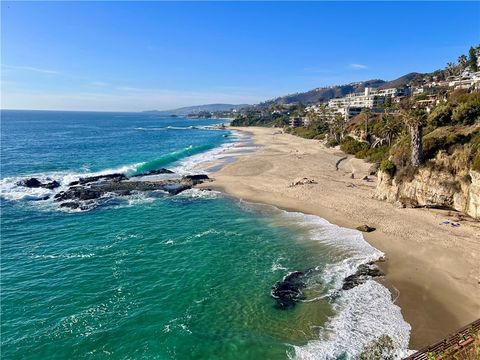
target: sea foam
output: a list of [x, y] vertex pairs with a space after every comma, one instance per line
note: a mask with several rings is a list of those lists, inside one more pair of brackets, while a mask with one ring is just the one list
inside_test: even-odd
[[396, 357], [400, 359], [408, 353], [408, 346], [411, 328], [409, 324], [403, 319], [400, 308], [394, 304], [389, 290], [379, 283], [373, 280], [368, 280], [363, 284], [346, 291], [341, 290], [344, 278], [355, 273], [359, 266], [380, 259], [384, 254], [366, 242], [360, 231], [340, 227], [330, 223], [326, 220], [316, 216], [293, 212], [282, 212], [282, 217], [293, 221], [309, 229], [309, 237], [324, 244], [334, 250], [328, 256], [335, 261], [328, 264], [323, 271], [323, 280], [331, 287], [330, 295], [337, 295], [333, 301], [333, 308], [336, 314], [319, 330], [319, 339], [310, 341], [306, 346], [295, 346], [295, 359], [336, 359], [344, 355], [348, 359], [356, 359], [365, 346], [383, 335], [387, 335], [392, 339]]
[[282, 224], [290, 225], [305, 230], [309, 239], [316, 241], [325, 246], [329, 261], [323, 269], [316, 269], [322, 271], [322, 281], [329, 289], [327, 295], [321, 297], [330, 299], [335, 314], [324, 324], [319, 327], [318, 338], [310, 341], [305, 346], [293, 346], [294, 352], [290, 355], [290, 359], [315, 360], [356, 359], [366, 346], [383, 335], [389, 336], [392, 340], [394, 346], [393, 357], [400, 359], [411, 353], [408, 349], [411, 327], [402, 317], [401, 310], [394, 302], [388, 289], [378, 282], [373, 280], [368, 280], [363, 284], [346, 291], [342, 290], [343, 281], [346, 277], [355, 273], [360, 265], [369, 263], [380, 259], [384, 254], [380, 251], [366, 242], [361, 232], [335, 225], [320, 217], [301, 213], [284, 211], [271, 206], [247, 203], [242, 201], [241, 206], [246, 210], [259, 209], [276, 216]]

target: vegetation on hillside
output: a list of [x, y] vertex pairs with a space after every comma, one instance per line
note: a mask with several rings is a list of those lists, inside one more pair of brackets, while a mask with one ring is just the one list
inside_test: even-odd
[[[322, 140], [328, 147], [340, 145], [342, 151], [376, 164], [379, 169], [391, 176], [411, 178], [420, 166], [432, 166], [432, 161], [441, 151], [450, 159], [449, 170], [453, 172], [468, 169], [480, 170], [480, 92], [462, 89], [454, 91], [446, 87], [432, 96], [426, 93], [404, 99], [398, 103], [388, 102], [381, 113], [373, 112], [367, 109], [349, 121], [345, 121], [342, 115], [332, 116], [325, 105], [320, 105], [319, 111], [308, 111], [301, 101], [294, 104], [286, 104], [286, 102], [305, 98], [290, 96], [276, 99], [251, 108], [232, 122], [232, 126], [272, 126], [284, 128], [286, 132], [309, 139]], [[433, 80], [444, 80], [451, 76], [458, 75], [467, 69], [477, 72], [477, 53], [479, 48], [472, 47], [467, 55], [461, 55], [456, 63], [449, 63], [446, 68], [429, 74], [410, 74], [405, 78], [398, 81], [403, 86], [407, 80], [412, 84], [421, 84]], [[305, 126], [293, 127], [288, 126], [290, 119], [300, 117], [307, 120]], [[377, 80], [382, 87], [389, 84]]]

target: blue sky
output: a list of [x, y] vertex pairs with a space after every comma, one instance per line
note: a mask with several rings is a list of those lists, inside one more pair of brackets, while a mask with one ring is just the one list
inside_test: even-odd
[[341, 84], [374, 78], [393, 79], [412, 71], [425, 72], [444, 67], [448, 61], [454, 61], [471, 46], [480, 43], [480, 3], [416, 2], [199, 2], [192, 3], [181, 2], [1, 2], [1, 70], [2, 108], [134, 111], [149, 109], [164, 109], [208, 103], [254, 103], [274, 97], [327, 85]]

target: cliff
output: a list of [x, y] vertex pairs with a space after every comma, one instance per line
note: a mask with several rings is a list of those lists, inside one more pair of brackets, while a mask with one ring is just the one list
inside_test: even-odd
[[398, 202], [398, 206], [443, 208], [456, 210], [464, 213], [476, 219], [480, 219], [480, 172], [471, 169], [456, 173], [452, 172], [449, 167], [441, 166], [449, 160], [448, 155], [444, 152], [440, 152], [433, 161], [430, 162], [428, 166], [421, 167], [417, 171], [410, 179], [403, 179], [393, 178], [386, 173], [379, 171], [378, 176], [378, 182], [376, 190], [375, 197], [381, 200], [385, 200], [391, 202]]

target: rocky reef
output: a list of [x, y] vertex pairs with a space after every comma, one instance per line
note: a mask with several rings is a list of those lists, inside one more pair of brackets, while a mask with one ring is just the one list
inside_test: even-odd
[[[58, 188], [57, 192], [53, 195], [53, 200], [62, 208], [85, 210], [91, 209], [99, 204], [97, 200], [107, 198], [114, 196], [127, 196], [137, 192], [163, 191], [171, 195], [176, 195], [188, 189], [210, 179], [207, 175], [203, 174], [174, 177], [168, 179], [146, 180], [145, 176], [164, 174], [175, 174], [167, 169], [159, 169], [147, 173], [131, 176], [130, 178], [123, 174], [115, 173], [81, 178], [63, 187], [55, 180], [50, 182], [42, 183], [38, 178], [31, 178], [22, 180], [16, 185], [32, 188], [36, 188], [41, 187], [54, 190]], [[48, 200], [51, 196], [46, 196], [40, 200]]]
[[303, 293], [303, 289], [307, 286], [306, 285], [304, 280], [305, 274], [304, 272], [297, 271], [289, 274], [282, 279], [282, 280], [275, 283], [272, 288], [271, 295], [276, 301], [276, 308], [283, 310], [291, 308], [300, 300], [304, 299], [305, 297]]
[[377, 268], [372, 262], [368, 264], [360, 265], [355, 273], [345, 278], [343, 282], [342, 290], [349, 290], [357, 286], [362, 284], [369, 279], [376, 277], [379, 277], [384, 275], [382, 271]]

